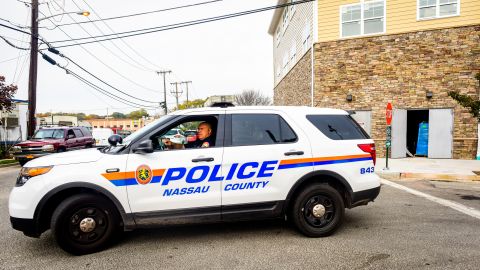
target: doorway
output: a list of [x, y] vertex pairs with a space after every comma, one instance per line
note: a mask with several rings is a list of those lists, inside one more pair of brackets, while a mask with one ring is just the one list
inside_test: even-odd
[[[426, 151], [419, 151], [417, 154], [417, 142], [426, 136], [422, 136], [419, 138], [419, 128], [421, 123], [429, 123], [429, 110], [407, 110], [407, 133], [406, 144], [408, 152], [415, 156], [425, 156], [427, 155]], [[428, 139], [428, 132], [427, 137]]]

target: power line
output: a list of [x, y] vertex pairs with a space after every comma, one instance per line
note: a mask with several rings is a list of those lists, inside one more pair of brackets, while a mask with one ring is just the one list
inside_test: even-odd
[[[124, 59], [119, 55], [105, 46], [104, 44], [100, 43], [99, 43], [103, 48], [120, 60], [125, 63], [140, 70], [145, 71], [151, 71], [151, 70], [144, 68], [140, 63], [139, 66], [133, 64]], [[109, 42], [113, 45], [117, 48], [117, 49], [134, 62], [137, 63], [135, 59], [133, 59], [128, 55], [112, 41]], [[83, 26], [77, 23], [78, 26], [86, 33], [90, 36], [92, 36]], [[96, 28], [101, 34], [105, 34], [95, 23], [93, 24]], [[73, 0], [71, 1], [80, 9], [82, 8]], [[68, 15], [74, 22], [78, 22], [69, 14]]]
[[[68, 42], [75, 41], [75, 44], [69, 44], [57, 46], [55, 47], [59, 48], [68, 47], [99, 42], [124, 38], [164, 31], [192, 26], [216, 21], [224, 20], [247, 15], [253, 14], [270, 10], [280, 8], [306, 3], [314, 1], [315, 0], [298, 0], [298, 1], [272, 6], [240, 12], [224, 15], [212, 17], [196, 20], [166, 25], [135, 30], [99, 36], [78, 38], [69, 40], [60, 40], [51, 42], [52, 44], [57, 43], [63, 43]], [[109, 38], [80, 42], [76, 42], [76, 41], [92, 39], [93, 38], [102, 38], [107, 37]]]
[[3, 63], [15, 60], [17, 60], [17, 59], [25, 56], [29, 54], [27, 53], [25, 53], [17, 57], [11, 58], [4, 60], [0, 61], [0, 64]]
[[66, 59], [71, 62], [83, 71], [85, 72], [99, 81], [113, 89], [127, 96], [138, 100], [144, 102], [150, 103], [154, 103], [158, 104], [160, 102], [155, 101], [151, 101], [139, 98], [131, 95], [123, 91], [107, 82], [103, 80], [86, 69], [74, 61], [70, 58], [60, 53], [58, 55]]
[[[94, 20], [89, 21], [79, 22], [79, 24], [90, 23], [100, 21], [105, 21], [117, 19], [125, 18], [143, 15], [161, 12], [170, 11], [174, 10], [179, 9], [197, 6], [209, 4], [222, 1], [223, 0], [214, 0], [212, 1], [208, 1], [197, 3], [179, 6], [163, 9], [145, 12], [133, 14], [119, 16], [100, 19]], [[61, 24], [56, 27], [65, 26], [76, 24], [74, 23], [67, 23], [65, 24]]]
[[[112, 66], [108, 65], [92, 53], [83, 46], [80, 45], [81, 48], [87, 53], [101, 63], [106, 67], [121, 77], [135, 85], [136, 85], [141, 88], [146, 90], [149, 91], [156, 93], [159, 91], [152, 89], [151, 89], [144, 86], [135, 82], [111, 67]], [[67, 36], [71, 38], [72, 38], [70, 35], [61, 28], [57, 28], [61, 31]], [[46, 43], [48, 47], [52, 47], [49, 42], [44, 41], [45, 45]], [[51, 20], [49, 17], [50, 22], [53, 24], [54, 24]], [[45, 16], [43, 13], [42, 14]]]
[[[141, 54], [131, 46], [123, 39], [120, 39], [121, 42], [126, 46], [135, 54], [151, 65], [157, 69], [162, 69], [153, 63]], [[94, 10], [92, 6], [88, 4], [86, 0], [82, 0], [87, 6], [92, 13], [96, 15], [109, 30], [113, 33], [115, 33], [115, 32], [106, 21], [102, 19], [98, 13]], [[154, 71], [156, 70], [152, 70], [150, 71]]]
[[4, 37], [2, 36], [0, 36], [0, 38], [4, 40], [7, 44], [14, 48], [21, 50], [29, 51], [31, 49], [27, 48], [20, 47], [14, 44]]

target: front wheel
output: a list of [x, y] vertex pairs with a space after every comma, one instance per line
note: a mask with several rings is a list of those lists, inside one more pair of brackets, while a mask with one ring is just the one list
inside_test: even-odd
[[102, 250], [112, 241], [114, 237], [120, 230], [120, 217], [114, 205], [109, 201], [101, 197], [90, 194], [79, 194], [66, 199], [57, 207], [53, 214], [51, 222], [51, 227], [52, 233], [60, 247], [64, 250], [75, 255], [79, 255], [93, 253]]
[[301, 191], [297, 198], [294, 200], [291, 214], [294, 225], [305, 235], [311, 237], [321, 237], [330, 235], [341, 225], [345, 211], [344, 202], [338, 191], [326, 184], [312, 184]]

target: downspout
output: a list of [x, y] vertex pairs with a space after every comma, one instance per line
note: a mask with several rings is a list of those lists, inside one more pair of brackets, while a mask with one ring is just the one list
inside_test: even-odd
[[314, 100], [315, 80], [315, 56], [314, 49], [315, 45], [318, 41], [318, 10], [319, 6], [318, 4], [318, 0], [314, 0], [316, 1], [312, 2], [313, 8], [313, 36], [311, 50], [311, 107], [314, 107]]

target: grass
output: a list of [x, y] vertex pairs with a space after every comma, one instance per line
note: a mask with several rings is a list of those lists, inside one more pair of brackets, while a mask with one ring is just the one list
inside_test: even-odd
[[0, 165], [9, 164], [19, 163], [18, 162], [18, 161], [13, 159], [0, 159]]

